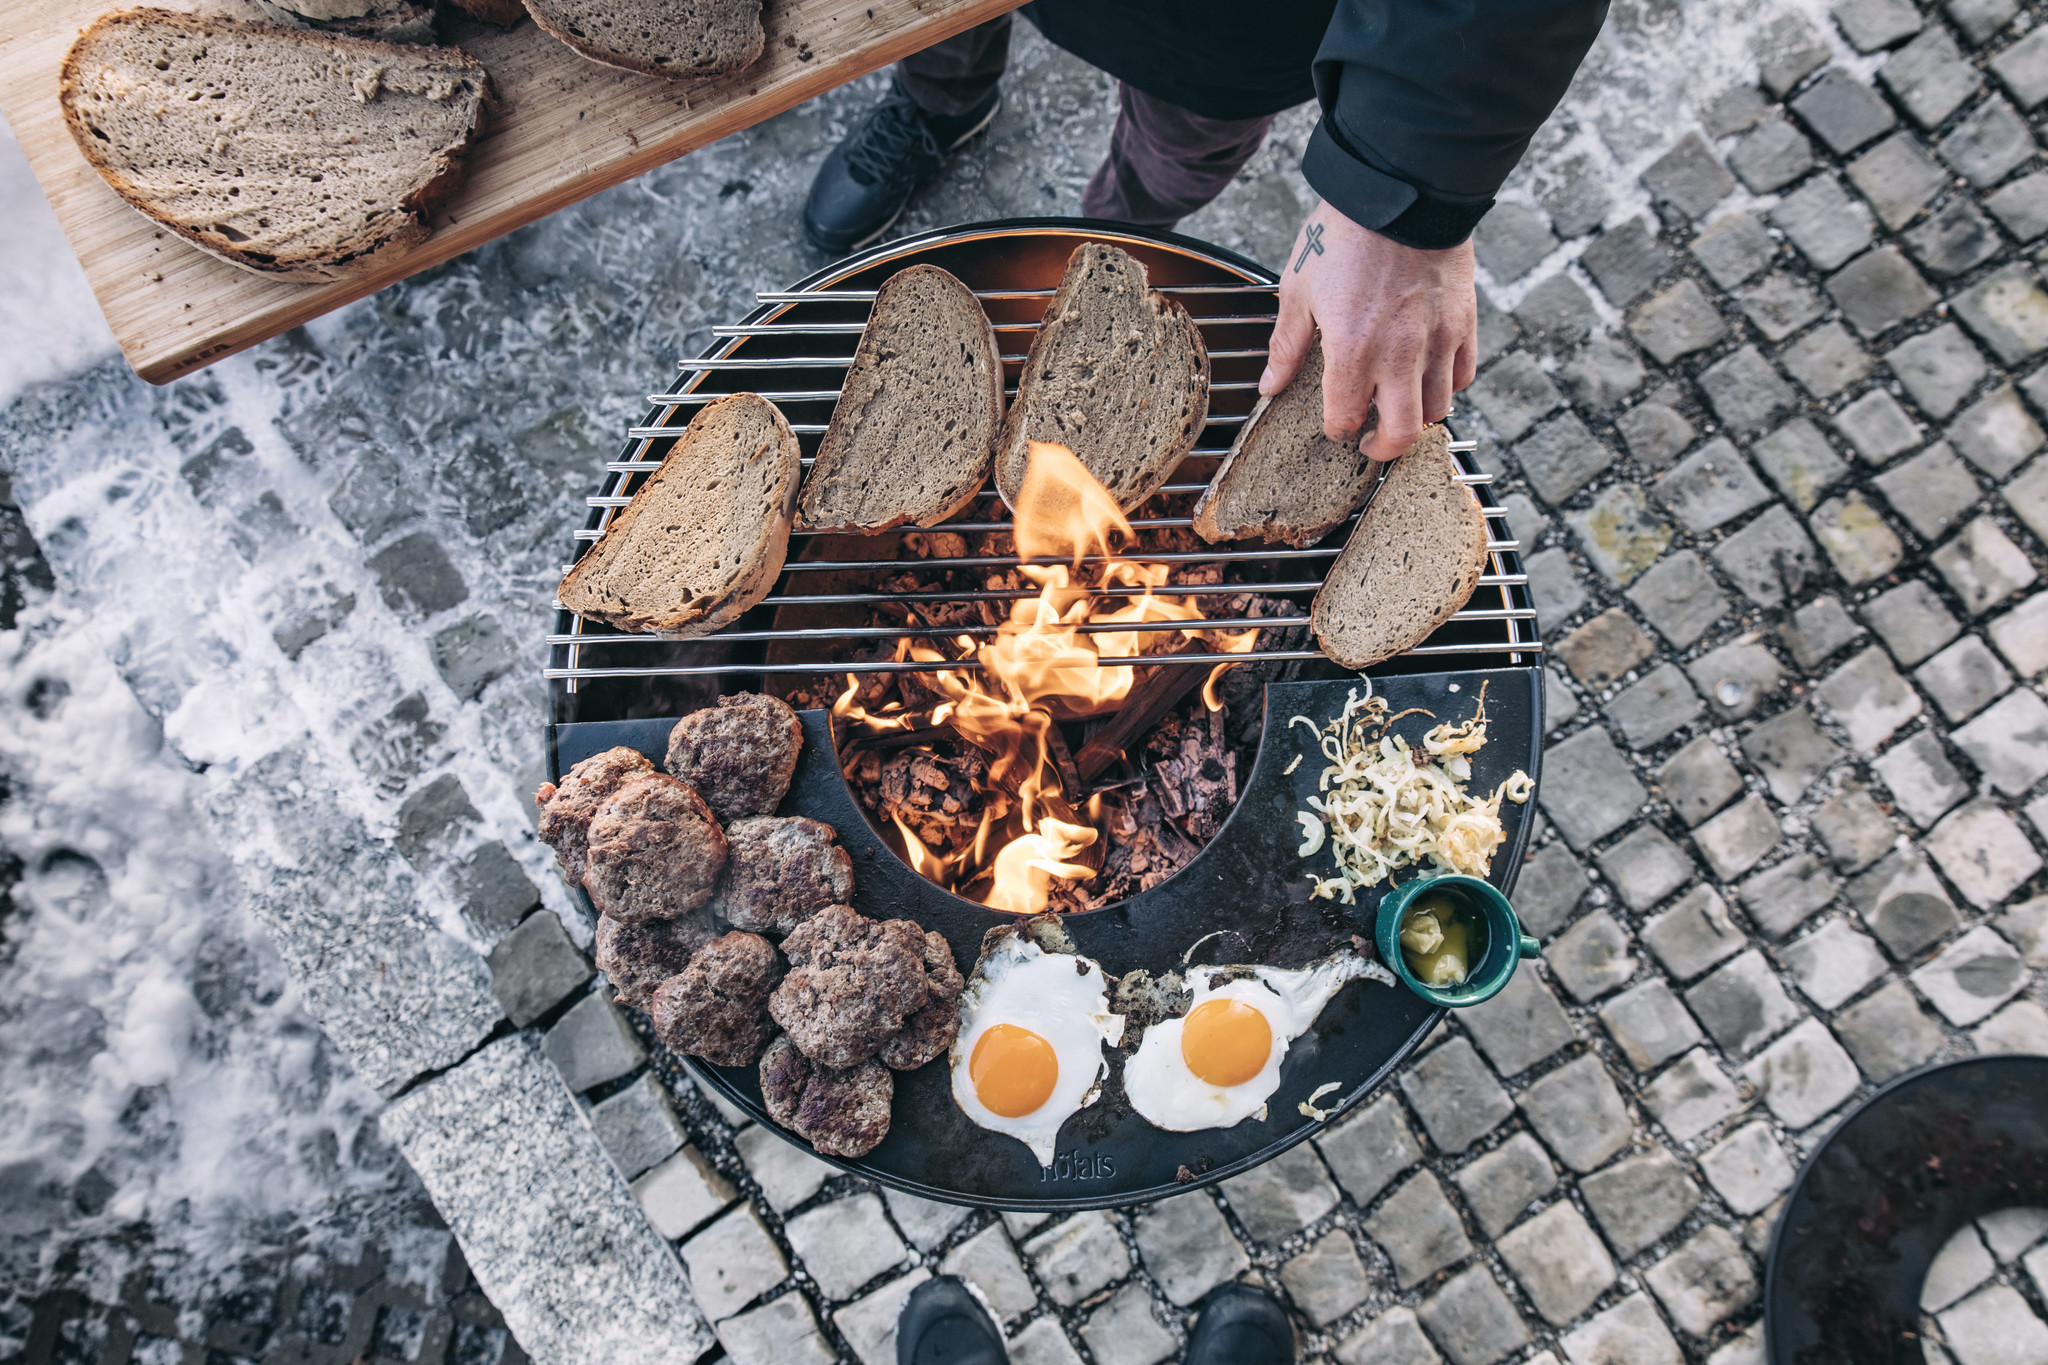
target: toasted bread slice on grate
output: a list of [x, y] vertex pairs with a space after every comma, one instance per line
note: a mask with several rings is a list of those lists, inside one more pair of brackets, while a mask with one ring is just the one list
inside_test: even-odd
[[732, 622], [767, 595], [783, 566], [801, 471], [799, 443], [780, 411], [759, 395], [740, 392], [708, 403], [597, 541], [562, 580], [559, 596], [568, 611], [627, 630], [652, 631], [675, 639], [701, 636]]
[[527, 10], [541, 28], [583, 56], [600, 64], [675, 80], [708, 77], [742, 70], [760, 59], [766, 40], [761, 0], [565, 0], [526, 0]]
[[341, 280], [366, 272], [373, 253], [413, 246], [430, 235], [429, 216], [460, 181], [464, 157], [483, 129], [493, 98], [483, 65], [457, 49], [398, 44], [158, 10], [136, 9], [103, 15], [72, 46], [61, 71], [60, 104], [73, 136], [90, 165], [132, 206], [210, 252], [249, 270], [307, 280]]
[[[1302, 548], [1320, 541], [1355, 511], [1375, 476], [1374, 463], [1362, 449], [1362, 439], [1334, 443], [1325, 436], [1323, 422], [1323, 352], [1318, 334], [1292, 383], [1277, 395], [1261, 398], [1239, 433], [1227, 457], [1193, 509], [1193, 529], [1208, 542], [1260, 538]], [[1430, 428], [1421, 441], [1448, 439], [1440, 428]]]
[[251, 10], [264, 21], [292, 28], [307, 28], [346, 36], [402, 43], [430, 44], [435, 41], [433, 10], [430, 5], [409, 0], [246, 0]]
[[1315, 596], [1310, 623], [1327, 656], [1346, 668], [1361, 669], [1417, 646], [1465, 605], [1476, 587], [1486, 564], [1488, 534], [1485, 517], [1470, 490], [1457, 481], [1458, 466], [1448, 450], [1448, 433], [1440, 426], [1427, 429], [1424, 438], [1396, 462]]
[[987, 479], [1002, 418], [1003, 368], [993, 328], [975, 295], [952, 274], [931, 265], [915, 265], [892, 276], [881, 286], [798, 504], [798, 523], [806, 530], [847, 533], [877, 532], [908, 523], [930, 527], [970, 506]]
[[1074, 251], [1029, 351], [1015, 399], [1005, 419], [996, 460], [996, 480], [1004, 498], [1014, 509], [1029, 462], [1030, 441], [1065, 445], [1128, 512], [1163, 484], [1194, 443], [1207, 418], [1209, 361], [1200, 331], [1182, 306], [1148, 287], [1144, 264], [1115, 246], [1088, 241]]

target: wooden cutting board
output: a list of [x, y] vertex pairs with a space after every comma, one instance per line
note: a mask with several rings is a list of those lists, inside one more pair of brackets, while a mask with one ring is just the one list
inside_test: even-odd
[[[58, 109], [58, 71], [79, 31], [121, 0], [0, 0], [0, 105], [68, 237], [125, 358], [143, 379], [163, 384], [461, 253], [1016, 7], [1023, 0], [767, 0], [767, 52], [753, 68], [724, 78], [674, 83], [589, 63], [527, 21], [509, 33], [483, 24], [462, 24], [451, 39], [487, 65], [503, 104], [493, 130], [472, 154], [465, 182], [425, 243], [410, 252], [385, 256], [368, 278], [335, 284], [297, 284], [244, 271], [211, 256], [136, 212], [110, 190], [78, 152]], [[199, 9], [194, 0], [146, 0], [162, 8]]]

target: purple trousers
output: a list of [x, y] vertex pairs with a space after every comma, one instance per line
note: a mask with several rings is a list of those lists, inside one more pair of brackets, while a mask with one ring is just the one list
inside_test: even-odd
[[[1120, 83], [1118, 116], [1107, 157], [1085, 187], [1081, 208], [1085, 216], [1148, 226], [1169, 227], [1216, 198], [1263, 144], [1274, 116], [1235, 120], [1208, 118]], [[934, 116], [958, 116], [978, 106], [996, 86], [1006, 67], [1013, 16], [1005, 15], [903, 59], [894, 69], [898, 82], [919, 106]]]

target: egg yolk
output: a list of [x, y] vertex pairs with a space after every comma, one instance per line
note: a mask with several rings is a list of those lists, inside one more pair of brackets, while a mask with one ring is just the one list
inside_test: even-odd
[[1181, 1041], [1182, 1056], [1194, 1076], [1211, 1085], [1228, 1088], [1250, 1080], [1263, 1070], [1272, 1048], [1272, 1029], [1262, 1012], [1239, 1000], [1214, 998], [1197, 1005], [1184, 1019]]
[[1021, 1117], [1035, 1112], [1049, 1100], [1058, 1078], [1058, 1059], [1052, 1046], [1044, 1037], [1019, 1026], [998, 1022], [981, 1033], [969, 1059], [969, 1078], [981, 1103], [991, 1112], [1005, 1118]]

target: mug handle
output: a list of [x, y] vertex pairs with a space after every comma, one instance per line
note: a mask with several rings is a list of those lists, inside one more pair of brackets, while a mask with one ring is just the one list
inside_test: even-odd
[[1526, 935], [1521, 935], [1519, 942], [1519, 956], [1524, 959], [1534, 958], [1540, 956], [1540, 944], [1536, 938]]

